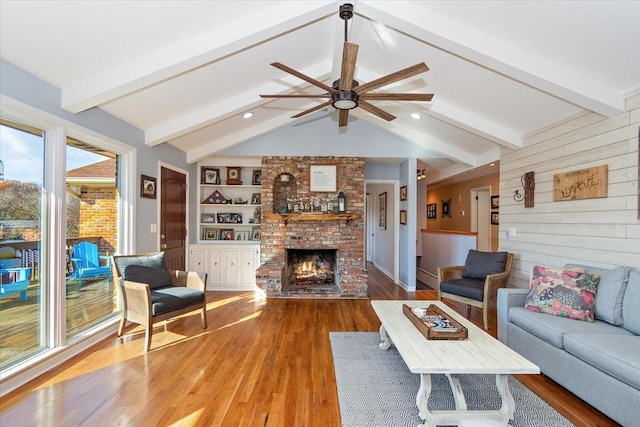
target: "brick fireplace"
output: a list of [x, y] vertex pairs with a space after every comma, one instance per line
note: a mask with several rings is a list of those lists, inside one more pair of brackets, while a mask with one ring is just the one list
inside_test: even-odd
[[[364, 157], [285, 157], [267, 156], [262, 158], [262, 169], [261, 264], [257, 271], [256, 284], [269, 297], [291, 297], [318, 298], [367, 297], [367, 278], [364, 249], [365, 234], [364, 225]], [[336, 165], [336, 193], [310, 192], [310, 169], [312, 165]], [[332, 213], [320, 210], [310, 215], [299, 213], [281, 214], [283, 207], [290, 208], [300, 200], [314, 204], [314, 200], [335, 205]], [[346, 214], [336, 213], [338, 191], [346, 195]], [[282, 175], [287, 175], [286, 190], [283, 185]], [[304, 270], [314, 268], [315, 272]]]

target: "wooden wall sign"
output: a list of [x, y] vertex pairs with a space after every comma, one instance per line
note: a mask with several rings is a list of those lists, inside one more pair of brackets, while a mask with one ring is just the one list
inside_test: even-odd
[[553, 201], [559, 201], [607, 197], [608, 169], [608, 164], [564, 173], [555, 174], [553, 180]]

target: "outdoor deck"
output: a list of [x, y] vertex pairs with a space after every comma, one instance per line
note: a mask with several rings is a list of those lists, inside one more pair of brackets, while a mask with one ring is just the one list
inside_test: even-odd
[[[19, 293], [0, 298], [0, 367], [4, 365], [13, 358], [38, 349], [40, 333], [40, 303], [41, 295], [39, 281], [33, 281], [27, 290], [27, 301], [20, 301]], [[116, 309], [117, 295], [114, 291], [113, 280], [109, 283], [103, 278], [84, 279], [82, 288], [78, 287], [77, 280], [71, 280], [66, 284], [67, 324], [67, 339], [88, 328], [111, 313]]]

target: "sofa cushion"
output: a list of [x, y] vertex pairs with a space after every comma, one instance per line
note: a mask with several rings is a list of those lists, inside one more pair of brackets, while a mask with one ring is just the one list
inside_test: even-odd
[[464, 279], [454, 279], [446, 281], [440, 283], [440, 291], [450, 293], [479, 301], [483, 301], [485, 280], [462, 278]]
[[187, 307], [191, 305], [200, 303], [204, 301], [204, 292], [195, 289], [179, 286], [174, 286], [166, 288], [151, 290], [152, 310], [152, 315], [154, 316]]
[[123, 277], [126, 280], [137, 282], [145, 283], [149, 285], [150, 289], [157, 289], [172, 286], [171, 278], [167, 270], [149, 267], [141, 265], [130, 265], [126, 267]]
[[483, 280], [484, 281], [487, 275], [504, 272], [508, 253], [506, 252], [486, 252], [473, 250], [469, 250], [465, 262], [464, 271], [463, 269], [462, 278]]
[[627, 267], [619, 267], [612, 269], [598, 268], [584, 265], [572, 264], [566, 264], [564, 268], [582, 268], [587, 274], [595, 274], [600, 276], [600, 281], [598, 285], [595, 306], [595, 318], [606, 321], [614, 325], [623, 325], [623, 320], [622, 309], [623, 299], [630, 269]]
[[628, 330], [640, 336], [640, 272], [637, 270], [631, 270], [623, 301], [623, 314], [624, 320], [623, 327]]
[[556, 269], [536, 265], [533, 269], [530, 286], [531, 290], [525, 302], [525, 308], [531, 311], [549, 314], [562, 317], [591, 322], [594, 320], [596, 287], [599, 281], [599, 276], [585, 273], [580, 269]]
[[[154, 289], [160, 287], [171, 286], [171, 279], [166, 266], [164, 251], [149, 255], [143, 255], [121, 256], [115, 258], [115, 263], [120, 273], [125, 280], [131, 280], [150, 284], [150, 288]], [[129, 275], [128, 266], [141, 266], [146, 267], [160, 271], [151, 277], [147, 277], [154, 281], [153, 285], [146, 280], [136, 280], [132, 278], [128, 278]], [[144, 275], [144, 269], [134, 269], [132, 274], [134, 274], [138, 279], [142, 275]]]
[[566, 333], [591, 333], [633, 336], [633, 334], [623, 328], [611, 325], [609, 323], [597, 320], [593, 322], [577, 322], [571, 319], [543, 314], [530, 311], [522, 307], [511, 307], [508, 313], [508, 321], [539, 338], [558, 348], [563, 348], [564, 344], [564, 337]]
[[640, 352], [640, 336], [614, 336], [607, 334], [573, 333], [565, 335], [564, 344], [566, 351], [595, 367], [620, 380], [640, 390], [640, 360], [638, 356]]

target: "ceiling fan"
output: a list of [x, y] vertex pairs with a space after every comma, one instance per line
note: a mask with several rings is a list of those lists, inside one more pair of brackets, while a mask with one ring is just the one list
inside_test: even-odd
[[353, 80], [358, 50], [358, 45], [351, 43], [347, 40], [347, 31], [348, 21], [353, 15], [353, 5], [347, 3], [339, 7], [339, 17], [344, 20], [345, 34], [340, 79], [333, 82], [331, 87], [315, 79], [297, 71], [279, 62], [275, 62], [271, 65], [303, 80], [328, 92], [314, 95], [300, 94], [268, 95], [260, 95], [261, 98], [325, 98], [329, 100], [295, 115], [291, 118], [298, 118], [331, 105], [339, 111], [339, 127], [347, 126], [349, 110], [359, 107], [387, 121], [395, 119], [393, 115], [375, 106], [368, 101], [384, 100], [401, 101], [431, 101], [434, 95], [430, 94], [400, 93], [371, 93], [371, 91], [430, 70], [424, 62], [414, 65], [363, 84]]

